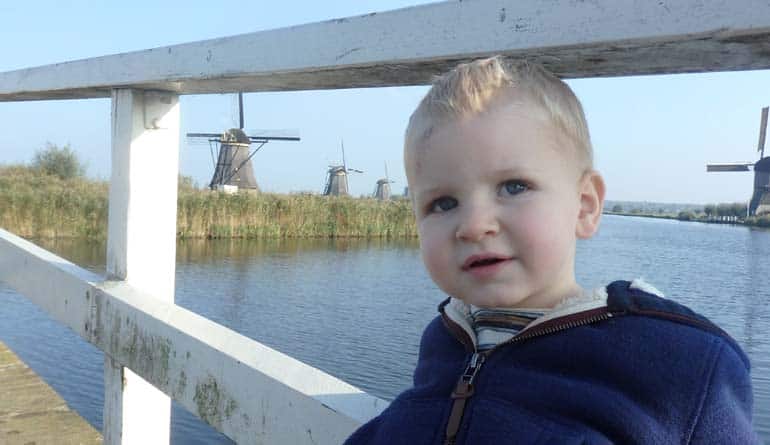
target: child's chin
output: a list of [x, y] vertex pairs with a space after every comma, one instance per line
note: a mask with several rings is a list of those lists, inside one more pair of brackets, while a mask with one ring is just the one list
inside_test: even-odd
[[520, 307], [526, 298], [524, 297], [517, 298], [509, 296], [485, 296], [478, 298], [471, 298], [463, 300], [467, 303], [482, 308], [513, 308]]

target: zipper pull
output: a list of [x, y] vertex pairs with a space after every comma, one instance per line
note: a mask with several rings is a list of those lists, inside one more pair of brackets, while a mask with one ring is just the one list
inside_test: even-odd
[[486, 356], [479, 352], [475, 352], [472, 356], [468, 366], [462, 378], [467, 378], [468, 383], [471, 383], [484, 361]]
[[459, 381], [458, 384], [452, 394], [452, 398], [465, 398], [470, 397], [473, 393], [473, 388], [472, 384], [474, 379], [485, 359], [485, 355], [476, 351], [472, 356], [469, 363]]
[[486, 357], [483, 353], [474, 352], [464, 372], [461, 376], [456, 386], [451, 395], [453, 402], [445, 434], [445, 444], [454, 444], [461, 423], [466, 402], [474, 393], [473, 382]]

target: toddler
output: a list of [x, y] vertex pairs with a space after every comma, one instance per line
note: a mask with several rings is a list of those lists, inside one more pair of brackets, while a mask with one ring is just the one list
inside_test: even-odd
[[404, 156], [409, 189], [418, 228], [422, 258], [433, 281], [450, 297], [439, 305], [439, 315], [424, 331], [412, 388], [399, 395], [383, 413], [360, 428], [346, 442], [352, 444], [619, 444], [760, 443], [751, 426], [752, 395], [748, 359], [734, 340], [707, 319], [668, 299], [642, 280], [617, 281], [589, 293], [576, 284], [574, 272], [576, 239], [589, 239], [599, 227], [605, 191], [604, 181], [593, 167], [590, 136], [580, 102], [566, 84], [538, 65], [495, 57], [460, 65], [437, 80], [414, 112], [406, 129]]

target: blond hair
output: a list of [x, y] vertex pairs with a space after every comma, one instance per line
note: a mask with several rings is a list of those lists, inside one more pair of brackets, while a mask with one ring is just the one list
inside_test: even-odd
[[580, 102], [568, 85], [538, 64], [522, 61], [509, 62], [498, 56], [461, 64], [435, 80], [431, 88], [411, 116], [405, 133], [405, 150], [418, 146], [427, 139], [435, 128], [458, 118], [477, 115], [500, 106], [523, 100], [540, 107], [555, 126], [573, 142], [583, 168], [589, 171], [593, 166], [593, 152], [586, 119]]

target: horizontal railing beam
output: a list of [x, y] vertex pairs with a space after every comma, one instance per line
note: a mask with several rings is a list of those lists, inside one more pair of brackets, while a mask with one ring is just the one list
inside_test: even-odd
[[109, 97], [112, 88], [156, 89], [185, 94], [320, 89], [428, 84], [432, 76], [461, 61], [493, 54], [533, 59], [566, 78], [761, 69], [770, 68], [770, 3], [764, 0], [596, 0], [589, 2], [574, 0], [466, 0], [440, 3], [311, 24], [0, 73], [0, 101]]
[[102, 278], [0, 228], [0, 280], [15, 289], [79, 335], [180, 403], [191, 412], [239, 443], [282, 443], [303, 444], [340, 443], [359, 425], [377, 415], [387, 403], [323, 372], [178, 306], [164, 302], [130, 287], [124, 282], [101, 281]]

